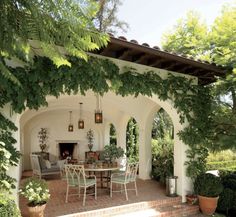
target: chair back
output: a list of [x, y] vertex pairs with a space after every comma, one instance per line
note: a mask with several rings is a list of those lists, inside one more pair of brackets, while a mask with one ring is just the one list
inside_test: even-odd
[[135, 181], [137, 176], [138, 166], [139, 165], [136, 161], [136, 163], [129, 163], [127, 164], [126, 173], [126, 180], [129, 181]]
[[82, 184], [86, 184], [86, 177], [84, 169], [84, 165], [75, 165], [75, 169], [79, 183]]
[[86, 183], [85, 171], [84, 170], [84, 165], [77, 165], [69, 164], [65, 164], [65, 169], [67, 182], [72, 185], [74, 185], [82, 183]]
[[42, 170], [40, 163], [40, 156], [38, 155], [32, 154], [30, 155], [31, 161], [31, 162], [33, 173], [34, 174], [40, 175], [41, 173], [41, 168]]

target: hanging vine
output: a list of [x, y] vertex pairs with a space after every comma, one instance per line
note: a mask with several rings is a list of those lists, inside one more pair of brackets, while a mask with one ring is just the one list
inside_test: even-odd
[[[14, 112], [20, 113], [28, 107], [30, 109], [37, 109], [42, 106], [47, 106], [46, 96], [50, 95], [58, 97], [62, 94], [75, 94], [79, 92], [84, 95], [87, 90], [91, 90], [102, 95], [110, 90], [123, 96], [132, 95], [137, 96], [140, 94], [148, 96], [155, 94], [163, 101], [168, 99], [172, 101], [174, 106], [179, 114], [181, 123], [188, 121], [189, 124], [179, 135], [185, 144], [189, 145], [189, 150], [186, 152], [190, 160], [185, 163], [188, 165], [187, 174], [192, 177], [204, 169], [205, 159], [207, 152], [204, 145], [208, 143], [211, 132], [211, 99], [208, 87], [194, 85], [192, 80], [181, 76], [176, 76], [169, 74], [167, 78], [163, 79], [157, 74], [152, 71], [148, 71], [141, 74], [135, 69], [126, 67], [121, 73], [119, 67], [109, 60], [92, 57], [87, 61], [73, 57], [70, 57], [71, 67], [65, 66], [56, 67], [47, 57], [35, 57], [34, 61], [31, 66], [12, 68], [7, 66], [10, 71], [20, 82], [21, 86], [16, 85], [5, 78], [0, 74], [0, 107], [3, 108], [8, 102]], [[12, 164], [18, 163], [20, 155], [18, 151], [13, 146], [16, 141], [13, 138], [11, 132], [17, 130], [13, 123], [1, 115], [0, 118], [0, 125], [1, 129], [0, 136], [0, 140], [6, 143], [6, 149], [10, 151], [12, 158]]]

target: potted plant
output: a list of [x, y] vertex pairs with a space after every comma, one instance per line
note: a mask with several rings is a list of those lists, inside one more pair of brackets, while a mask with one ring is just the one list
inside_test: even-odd
[[46, 204], [50, 197], [49, 190], [46, 181], [42, 179], [39, 179], [34, 177], [28, 179], [24, 182], [22, 187], [20, 190], [20, 194], [27, 198], [29, 202], [28, 204], [29, 214], [30, 212], [30, 217], [43, 217], [44, 215], [44, 210], [46, 206]]
[[221, 182], [220, 178], [212, 174], [208, 173], [203, 173], [205, 174], [201, 174], [195, 179], [194, 186], [194, 190], [197, 195], [198, 195], [200, 209], [204, 213], [202, 214], [211, 215], [215, 212], [217, 205], [220, 193], [223, 191], [223, 186]]
[[92, 150], [94, 137], [94, 133], [91, 129], [87, 132], [88, 145], [90, 152]]
[[48, 133], [46, 128], [41, 128], [39, 132], [38, 131], [39, 145], [42, 153], [43, 152], [44, 152], [47, 147], [47, 143], [46, 145], [48, 137]]
[[124, 155], [124, 151], [121, 147], [117, 147], [117, 145], [113, 144], [109, 144], [111, 145], [106, 145], [104, 148], [103, 155], [105, 159], [109, 161], [109, 163], [114, 163], [115, 160], [123, 156]]

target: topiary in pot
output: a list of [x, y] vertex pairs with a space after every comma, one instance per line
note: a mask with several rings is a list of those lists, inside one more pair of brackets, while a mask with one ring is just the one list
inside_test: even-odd
[[211, 215], [215, 212], [220, 193], [223, 191], [223, 186], [221, 182], [220, 178], [214, 175], [209, 173], [204, 173], [206, 174], [201, 174], [195, 179], [194, 186], [194, 190], [197, 195], [198, 195], [200, 208], [203, 213], [209, 215]]
[[110, 163], [114, 163], [115, 160], [121, 158], [119, 157], [123, 157], [124, 153], [124, 150], [120, 147], [118, 147], [118, 146], [114, 144], [109, 144], [111, 145], [106, 145], [104, 148], [103, 155], [105, 159], [109, 160]]

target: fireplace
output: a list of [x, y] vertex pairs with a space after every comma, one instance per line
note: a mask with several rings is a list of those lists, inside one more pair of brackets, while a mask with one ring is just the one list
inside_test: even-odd
[[59, 143], [59, 158], [61, 159], [65, 159], [69, 157], [69, 158], [73, 159], [74, 157], [73, 158], [75, 150], [75, 145], [77, 145], [77, 143], [67, 142], [62, 142], [64, 143]]

